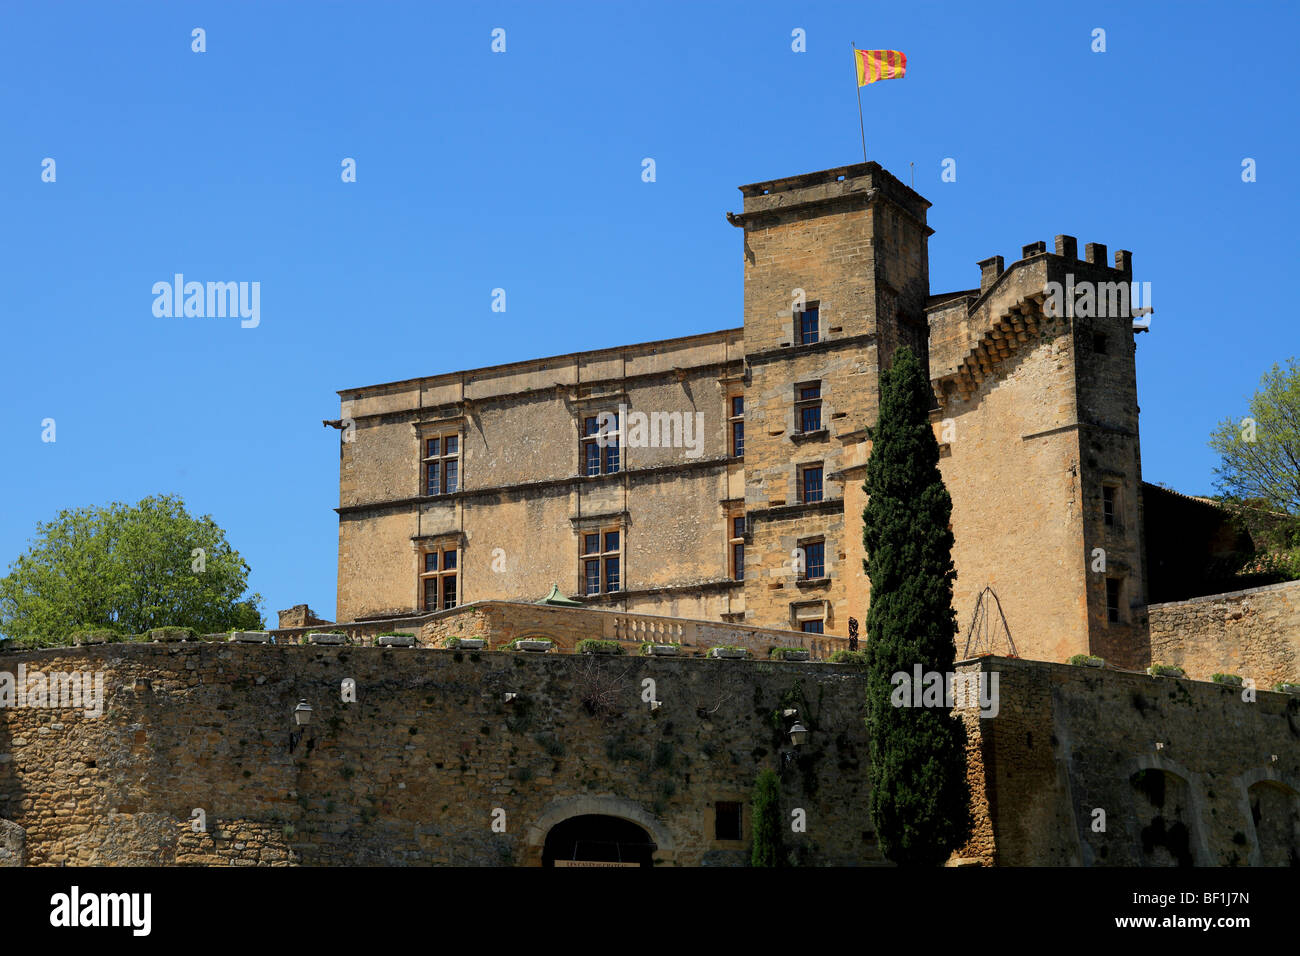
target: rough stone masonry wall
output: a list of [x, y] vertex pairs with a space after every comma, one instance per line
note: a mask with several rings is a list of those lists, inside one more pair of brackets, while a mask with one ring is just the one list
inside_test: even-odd
[[1300, 682], [1300, 580], [1276, 585], [1149, 606], [1148, 610], [1151, 630], [1152, 660], [1182, 667], [1190, 677], [1207, 680], [1216, 672], [1253, 678], [1261, 688], [1271, 688], [1281, 681]]
[[[860, 673], [841, 666], [339, 647], [178, 644], [86, 647], [0, 655], [0, 671], [104, 671], [106, 701], [101, 718], [66, 710], [0, 708], [0, 815], [25, 830], [27, 864], [309, 864], [536, 864], [547, 827], [575, 813], [606, 813], [638, 821], [658, 845], [657, 861], [691, 865], [744, 863], [746, 843], [713, 840], [715, 801], [748, 802], [755, 777], [764, 766], [782, 770], [782, 816], [799, 807], [807, 811], [807, 833], [786, 835], [792, 851], [805, 863], [846, 864], [879, 860], [866, 810], [867, 753]], [[780, 756], [791, 747], [773, 713], [794, 705], [811, 732], [808, 747], [788, 766]], [[301, 697], [311, 702], [313, 721], [290, 753], [290, 713]], [[608, 693], [614, 716], [604, 723], [587, 711], [583, 698]], [[357, 703], [340, 702], [340, 681], [355, 679]], [[657, 712], [641, 700], [644, 678], [653, 678]], [[506, 811], [506, 833], [490, 829], [495, 808]], [[206, 813], [206, 833], [191, 830], [191, 811]]]
[[[1000, 713], [993, 719], [979, 719], [979, 751], [998, 865], [1171, 865], [1179, 860], [1202, 866], [1300, 863], [1300, 697], [1261, 691], [1254, 702], [1244, 701], [1240, 689], [1210, 683], [1004, 658], [982, 658], [979, 667], [999, 674]], [[1105, 831], [1094, 830], [1098, 810], [1104, 811]], [[1144, 770], [1145, 789], [1133, 777]], [[1185, 833], [1186, 845], [1181, 851], [1177, 835]]]

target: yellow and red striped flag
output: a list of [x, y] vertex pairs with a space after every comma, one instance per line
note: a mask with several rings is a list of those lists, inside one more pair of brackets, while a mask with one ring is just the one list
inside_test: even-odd
[[858, 87], [877, 81], [904, 77], [906, 69], [906, 57], [901, 51], [885, 50], [855, 50]]

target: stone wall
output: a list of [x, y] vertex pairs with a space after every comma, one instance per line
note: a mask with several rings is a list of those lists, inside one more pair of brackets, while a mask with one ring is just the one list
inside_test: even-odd
[[1199, 865], [1300, 865], [1300, 697], [1261, 691], [1254, 702], [1243, 701], [1242, 690], [1210, 683], [1031, 661], [984, 657], [974, 666], [999, 676], [1000, 711], [995, 719], [978, 719], [978, 758], [988, 812], [983, 827], [992, 834], [994, 861], [1000, 865], [1090, 866]]
[[1207, 681], [1215, 672], [1253, 678], [1261, 688], [1271, 688], [1281, 681], [1300, 682], [1300, 580], [1271, 586], [1150, 606], [1152, 660], [1181, 667], [1192, 677]]
[[[116, 645], [0, 655], [0, 671], [102, 671], [106, 678], [105, 714], [25, 708], [0, 710], [0, 815], [26, 830], [27, 863], [35, 865], [128, 864], [435, 864], [522, 865], [539, 863], [547, 828], [573, 814], [596, 812], [633, 820], [651, 835], [661, 864], [728, 865], [745, 863], [746, 841], [714, 840], [714, 804], [720, 800], [746, 804], [743, 835], [749, 834], [748, 802], [757, 771], [770, 766], [782, 774], [782, 813], [805, 809], [808, 832], [786, 834], [790, 851], [804, 863], [849, 864], [879, 861], [866, 811], [866, 742], [859, 673], [836, 665], [482, 653], [402, 649], [197, 644]], [[796, 758], [778, 713], [793, 705], [812, 735]], [[311, 702], [313, 720], [290, 750], [291, 713], [300, 697]], [[356, 680], [356, 703], [340, 702], [343, 678]], [[647, 677], [662, 707], [653, 711], [641, 698]], [[206, 814], [204, 833], [190, 825], [195, 808]], [[505, 811], [505, 833], [491, 829], [496, 810]]]
[[[881, 863], [868, 813], [868, 741], [863, 719], [864, 674], [838, 665], [351, 647], [267, 646], [195, 643], [115, 645], [0, 654], [2, 672], [101, 671], [107, 692], [102, 717], [67, 709], [0, 708], [0, 863], [186, 865], [405, 864], [536, 865], [552, 826], [582, 813], [617, 817], [643, 827], [661, 865], [744, 865], [749, 831], [748, 802], [757, 772], [770, 766], [782, 775], [782, 817], [804, 809], [808, 831], [785, 834], [792, 859], [807, 865]], [[951, 862], [1008, 865], [1277, 865], [1300, 861], [1300, 698], [1264, 691], [1247, 703], [1237, 689], [1195, 681], [992, 657], [962, 664], [960, 669], [998, 675], [996, 716], [964, 708], [975, 831]], [[714, 814], [720, 800], [745, 805], [741, 840], [717, 840]], [[781, 713], [792, 706], [811, 733], [802, 751], [792, 750]], [[295, 729], [289, 717], [301, 698], [314, 710], [309, 726]], [[355, 702], [340, 699], [344, 678], [355, 680]]]

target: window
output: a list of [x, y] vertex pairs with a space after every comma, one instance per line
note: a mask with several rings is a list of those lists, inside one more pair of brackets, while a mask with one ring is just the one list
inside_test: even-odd
[[1121, 580], [1116, 578], [1106, 578], [1106, 587], [1107, 617], [1109, 623], [1121, 623], [1120, 606]]
[[602, 416], [588, 416], [583, 419], [582, 457], [584, 474], [590, 477], [606, 474], [614, 474], [620, 470], [619, 421], [617, 413], [602, 413]]
[[1096, 354], [1107, 354], [1107, 338], [1105, 334], [1099, 333], [1093, 334], [1093, 349]]
[[731, 532], [729, 540], [731, 553], [731, 566], [733, 579], [737, 581], [744, 581], [744, 536], [746, 532], [746, 516], [731, 516]]
[[715, 840], [742, 841], [742, 806], [741, 802], [723, 801], [716, 801], [715, 806]]
[[1113, 486], [1103, 486], [1102, 490], [1103, 496], [1103, 516], [1104, 524], [1109, 527], [1115, 525], [1116, 507], [1116, 493], [1117, 489]]
[[801, 628], [804, 633], [809, 633], [820, 634], [824, 633], [824, 622], [821, 620], [809, 620], [801, 622]]
[[422, 555], [421, 575], [422, 606], [425, 611], [434, 611], [457, 607], [458, 550], [453, 547], [441, 547], [426, 551]]
[[817, 579], [825, 577], [825, 540], [812, 541], [800, 542], [799, 547], [803, 552], [803, 565], [800, 577], [804, 579]]
[[730, 414], [729, 421], [731, 433], [731, 454], [736, 457], [743, 456], [744, 450], [744, 396], [732, 396], [730, 400]]
[[819, 306], [816, 302], [805, 306], [803, 312], [794, 312], [796, 329], [799, 343], [804, 345], [819, 342]]
[[618, 592], [621, 588], [620, 565], [620, 532], [615, 529], [601, 532], [590, 532], [582, 534], [582, 564], [584, 593], [588, 595]]
[[796, 412], [797, 430], [801, 433], [808, 433], [817, 431], [821, 429], [821, 419], [820, 382], [815, 382], [796, 386]]
[[804, 502], [820, 502], [823, 497], [823, 466], [819, 464], [802, 466], [798, 476], [800, 500]]
[[425, 468], [425, 494], [430, 496], [455, 493], [458, 489], [459, 437], [457, 433], [425, 438], [425, 454], [423, 460]]

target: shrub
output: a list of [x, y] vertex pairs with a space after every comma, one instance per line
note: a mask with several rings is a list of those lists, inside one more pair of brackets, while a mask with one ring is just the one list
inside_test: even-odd
[[1235, 686], [1240, 686], [1243, 681], [1240, 675], [1220, 673], [1216, 673], [1211, 676], [1211, 680], [1216, 683], [1223, 684], [1227, 684]]
[[1160, 664], [1154, 664], [1148, 669], [1148, 673], [1153, 676], [1157, 676], [1180, 677], [1184, 676], [1184, 671], [1180, 668], [1172, 665]]
[[640, 653], [644, 655], [648, 655], [652, 653], [652, 647], [657, 645], [660, 646], [666, 646], [681, 647], [680, 642], [662, 641], [649, 641], [643, 642], [640, 646]]
[[618, 641], [590, 639], [579, 640], [574, 648], [577, 653], [596, 653], [605, 652], [617, 655], [624, 653], [624, 648]]
[[770, 658], [777, 660], [784, 660], [792, 652], [799, 654], [807, 653], [807, 649], [803, 648], [787, 647], [773, 647], [769, 653]]
[[779, 803], [779, 779], [773, 770], [765, 769], [757, 777], [752, 798], [752, 834], [751, 867], [776, 867], [781, 865], [781, 841], [783, 820]]
[[194, 629], [189, 627], [160, 627], [151, 629], [147, 632], [150, 640], [188, 640], [192, 639], [195, 633]]
[[1068, 663], [1075, 666], [1089, 666], [1087, 665], [1098, 666], [1104, 664], [1104, 659], [1094, 655], [1082, 654], [1076, 654], [1069, 658]]
[[868, 658], [865, 651], [853, 651], [845, 649], [841, 649], [832, 653], [829, 659], [832, 663], [838, 663], [848, 664], [859, 667], [866, 667], [868, 663]]

